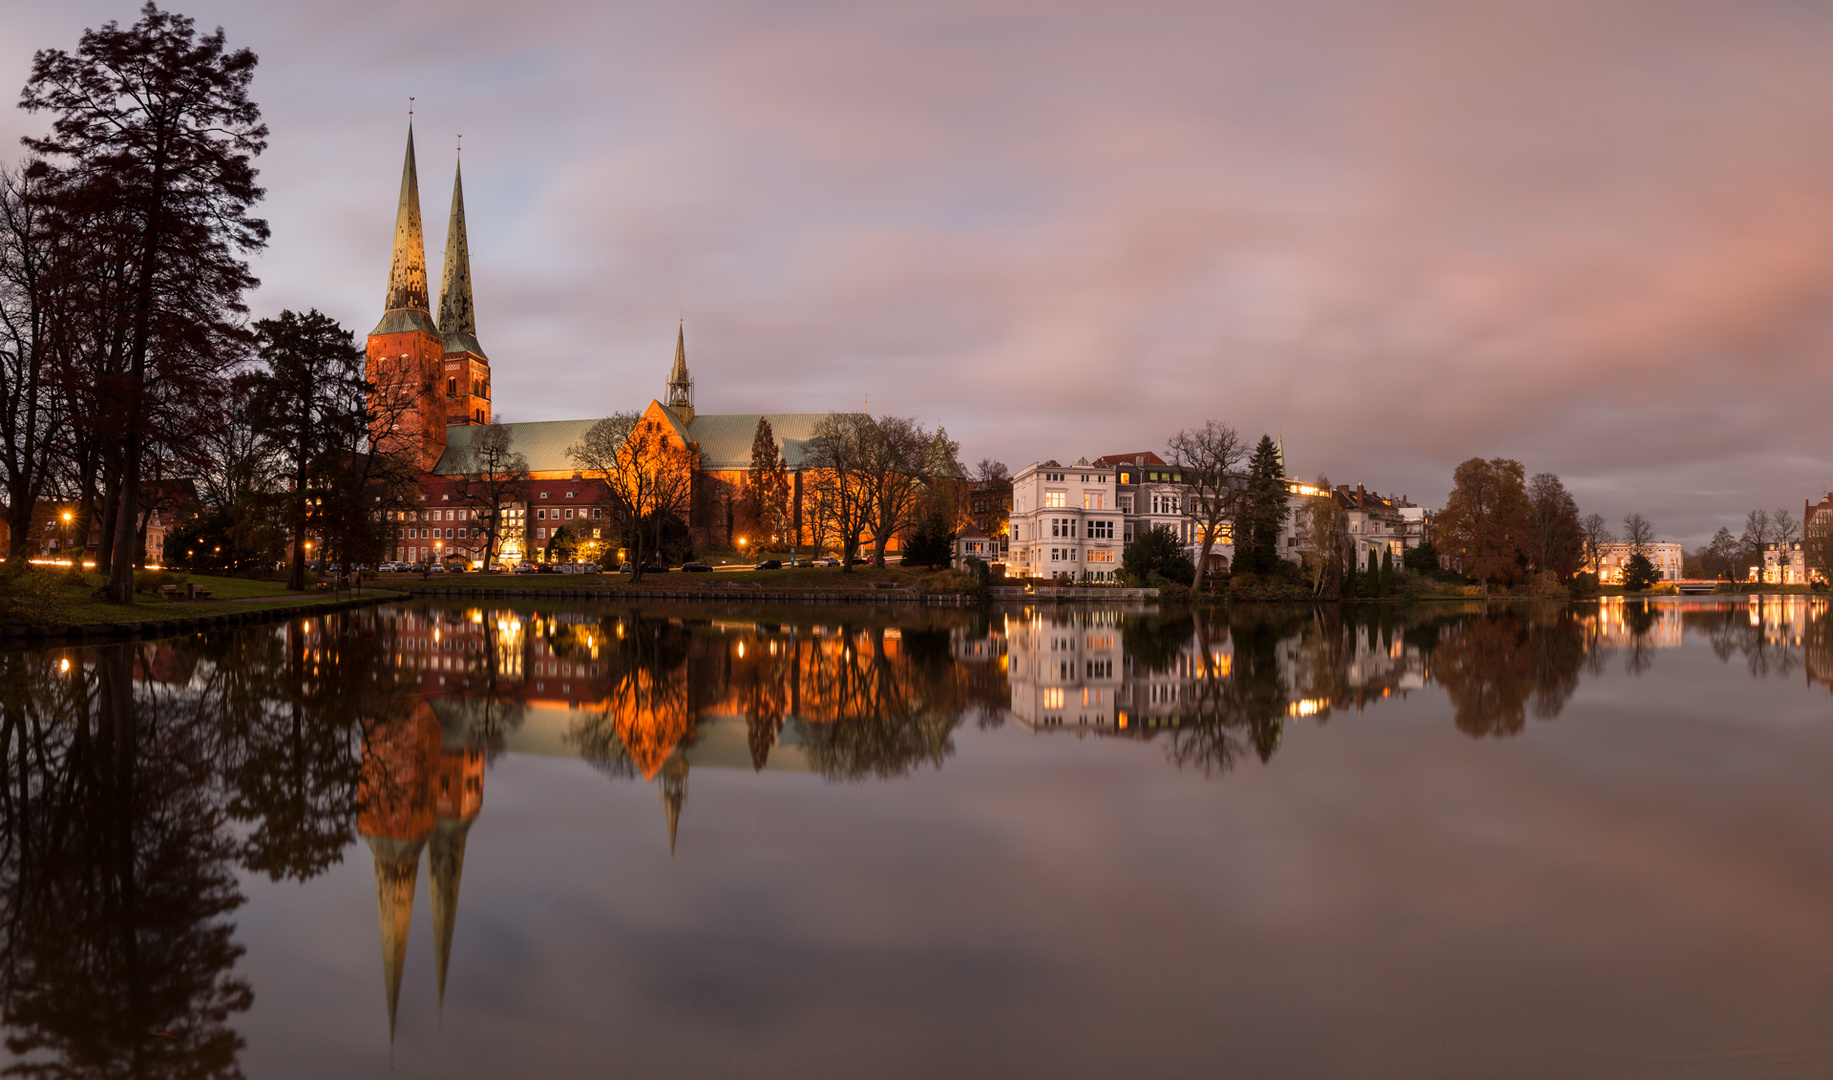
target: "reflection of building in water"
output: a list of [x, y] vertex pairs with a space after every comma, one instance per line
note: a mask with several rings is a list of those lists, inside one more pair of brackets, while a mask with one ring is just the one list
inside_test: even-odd
[[1143, 722], [1144, 712], [1122, 709], [1124, 691], [1135, 687], [1154, 705], [1154, 716], [1173, 716], [1182, 679], [1175, 673], [1136, 679], [1130, 688], [1119, 617], [1114, 611], [1057, 611], [1030, 608], [1004, 617], [1012, 718], [1031, 730], [1066, 727], [1080, 731], [1117, 731]]
[[[1243, 677], [1240, 632], [1231, 633], [1224, 622], [1208, 641], [1192, 628], [1169, 641], [1143, 641], [1130, 649], [1123, 641], [1122, 617], [1113, 612], [1028, 608], [1004, 618], [1012, 717], [1031, 731], [1070, 731], [1143, 737], [1188, 725], [1204, 707], [1213, 708], [1213, 695], [1205, 696], [1206, 687]], [[1425, 686], [1429, 678], [1423, 655], [1393, 632], [1365, 624], [1332, 630], [1274, 634], [1265, 643], [1271, 654], [1249, 675], [1258, 690], [1271, 692], [1287, 717], [1327, 718], [1333, 708], [1347, 707]]]
[[462, 873], [466, 834], [481, 808], [484, 762], [482, 750], [450, 745], [430, 704], [420, 699], [407, 715], [365, 723], [358, 829], [374, 856], [389, 1026], [393, 1035], [421, 854], [429, 845], [437, 977], [442, 1002]]
[[1683, 640], [1683, 615], [1693, 605], [1664, 602], [1656, 603], [1611, 601], [1607, 600], [1598, 605], [1595, 612], [1579, 616], [1586, 623], [1594, 645], [1609, 648], [1632, 646], [1663, 649], [1679, 647]]

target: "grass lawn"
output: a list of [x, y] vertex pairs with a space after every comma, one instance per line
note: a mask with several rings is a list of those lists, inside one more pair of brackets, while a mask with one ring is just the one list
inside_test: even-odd
[[[209, 600], [166, 599], [158, 595], [138, 594], [130, 607], [110, 604], [91, 598], [103, 581], [96, 573], [87, 573], [83, 584], [62, 586], [66, 608], [48, 621], [70, 625], [99, 626], [205, 616], [223, 613], [257, 611], [307, 604], [323, 604], [350, 599], [354, 594], [310, 591], [302, 593], [287, 592], [284, 582], [260, 581], [196, 574], [187, 575], [185, 581], [212, 592]], [[384, 591], [367, 586], [361, 596]]]

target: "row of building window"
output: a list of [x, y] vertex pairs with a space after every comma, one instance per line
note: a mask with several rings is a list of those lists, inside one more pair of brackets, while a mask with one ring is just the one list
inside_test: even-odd
[[[1110, 550], [1089, 550], [1083, 553], [1084, 561], [1092, 563], [1113, 563], [1115, 559], [1115, 551]], [[1050, 548], [1050, 561], [1077, 561], [1077, 548]]]

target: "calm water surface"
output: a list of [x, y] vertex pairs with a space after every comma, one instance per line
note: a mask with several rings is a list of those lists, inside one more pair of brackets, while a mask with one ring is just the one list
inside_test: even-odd
[[409, 604], [253, 630], [128, 646], [0, 654], [0, 1008], [9, 1074], [67, 1077], [837, 1076], [1750, 1077], [1833, 1075], [1833, 610], [1801, 597], [1355, 614], [1255, 611], [1192, 621], [1123, 610], [958, 612]]

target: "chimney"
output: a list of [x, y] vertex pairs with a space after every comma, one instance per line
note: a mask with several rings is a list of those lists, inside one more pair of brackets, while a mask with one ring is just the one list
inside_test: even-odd
[[1363, 485], [1359, 482], [1356, 486], [1356, 504], [1358, 508], [1363, 508], [1365, 496]]

